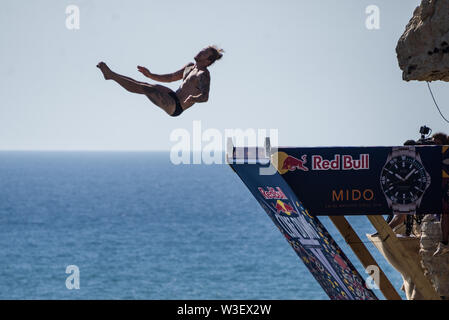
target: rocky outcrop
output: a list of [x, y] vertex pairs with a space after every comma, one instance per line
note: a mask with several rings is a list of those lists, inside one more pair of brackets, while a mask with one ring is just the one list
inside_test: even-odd
[[[368, 238], [381, 253], [390, 265], [391, 265], [402, 275], [403, 283], [401, 290], [405, 292], [407, 300], [424, 300], [425, 298], [417, 289], [415, 283], [412, 281], [410, 273], [410, 266], [403, 260], [396, 256], [396, 253], [389, 250], [388, 246], [376, 236], [367, 235]], [[423, 273], [422, 265], [420, 262], [419, 249], [420, 251], [420, 243], [419, 230], [414, 226], [412, 236], [405, 236], [405, 232], [406, 230], [405, 225], [399, 225], [393, 230], [397, 236], [406, 254], [412, 258], [421, 269]]]
[[[389, 250], [388, 246], [385, 246], [384, 242], [377, 236], [366, 235], [368, 238], [385, 258], [391, 266], [392, 265], [401, 275], [403, 280], [403, 284], [401, 288], [405, 293], [407, 300], [421, 300], [426, 299], [417, 289], [411, 278], [409, 271], [410, 267], [406, 262], [398, 258], [395, 254], [396, 253]], [[398, 234], [398, 239], [403, 247], [403, 248], [408, 256], [413, 257], [413, 261], [414, 261], [421, 266], [419, 263], [419, 238], [415, 237], [405, 237]]]
[[426, 215], [422, 222], [421, 229], [420, 252], [422, 264], [425, 270], [425, 275], [432, 283], [439, 295], [449, 300], [449, 254], [435, 257], [433, 255], [441, 238], [441, 233], [440, 222], [433, 218], [433, 215]]
[[[441, 233], [440, 222], [432, 215], [426, 215], [420, 224], [414, 222], [412, 236], [405, 236], [405, 225], [400, 225], [393, 230], [401, 243], [406, 254], [419, 264], [424, 275], [428, 278], [435, 289], [438, 295], [445, 299], [449, 299], [449, 254], [434, 257], [433, 255], [441, 238]], [[395, 253], [388, 250], [388, 246], [384, 246], [384, 241], [379, 241], [380, 239], [367, 234], [368, 239], [373, 243], [385, 258], [401, 275], [403, 279], [403, 285], [401, 289], [404, 291], [408, 300], [418, 300], [427, 299], [417, 289], [409, 273], [410, 266], [404, 261], [398, 258]]]
[[445, 0], [422, 0], [421, 4], [416, 8], [411, 19], [407, 25], [405, 31], [399, 40], [396, 49], [397, 56], [400, 68], [403, 72], [403, 80], [433, 81], [436, 80], [449, 81], [449, 1]]

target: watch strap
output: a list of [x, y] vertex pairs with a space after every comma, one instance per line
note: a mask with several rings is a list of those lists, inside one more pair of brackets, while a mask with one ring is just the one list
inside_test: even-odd
[[416, 214], [417, 204], [415, 201], [414, 203], [406, 204], [398, 204], [396, 203], [392, 204], [393, 213], [396, 214]]
[[415, 158], [417, 154], [416, 152], [416, 148], [413, 146], [401, 146], [397, 147], [393, 147], [392, 149], [391, 156], [392, 158], [400, 156], [409, 156]]

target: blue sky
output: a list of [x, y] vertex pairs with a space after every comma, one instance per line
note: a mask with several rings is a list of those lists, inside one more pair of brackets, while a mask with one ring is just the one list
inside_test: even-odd
[[[390, 1], [334, 0], [308, 1], [297, 0], [165, 1], [113, 1], [109, 0], [71, 1], [50, 0], [42, 1], [3, 0], [0, 15], [0, 98], [0, 150], [169, 150], [174, 144], [169, 140], [170, 132], [178, 127], [191, 131], [193, 120], [201, 120], [203, 129], [279, 129], [279, 144], [292, 146], [397, 145], [408, 139], [418, 137], [417, 131], [424, 123], [435, 131], [449, 131], [433, 104], [424, 82], [403, 82], [396, 58], [395, 46], [419, 0]], [[208, 44], [217, 44], [226, 50], [224, 58], [211, 67], [211, 90], [209, 102], [196, 105], [177, 118], [169, 117], [145, 97], [128, 93], [111, 81], [104, 81], [95, 65], [103, 59], [113, 70], [142, 81], [153, 82], [137, 72], [136, 65], [144, 65], [157, 74], [175, 71], [192, 60], [197, 51]], [[380, 8], [380, 30], [368, 30], [365, 26], [365, 8], [372, 3]], [[80, 30], [67, 30], [65, 7], [71, 4], [80, 7]], [[449, 94], [445, 83], [435, 82], [432, 86], [444, 113], [449, 116]], [[173, 90], [179, 86], [179, 82], [168, 84]]]

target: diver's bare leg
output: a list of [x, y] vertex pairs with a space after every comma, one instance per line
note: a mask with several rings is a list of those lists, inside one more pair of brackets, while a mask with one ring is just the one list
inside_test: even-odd
[[156, 105], [165, 111], [167, 114], [172, 115], [174, 112], [176, 107], [176, 103], [173, 97], [169, 96], [172, 90], [168, 88], [161, 85], [145, 85], [147, 86], [142, 86], [144, 93], [149, 99], [151, 101]]
[[173, 114], [175, 107], [175, 100], [168, 94], [173, 91], [166, 87], [159, 85], [152, 85], [144, 82], [140, 82], [128, 77], [119, 74], [112, 71], [104, 62], [100, 62], [97, 66], [102, 72], [106, 80], [114, 80], [125, 89], [130, 92], [139, 94], [143, 94], [147, 96], [153, 103], [165, 111], [169, 115]]
[[123, 76], [112, 71], [104, 62], [100, 62], [97, 66], [102, 72], [105, 79], [108, 80], [110, 79], [115, 81], [119, 84], [125, 89], [130, 92], [140, 94], [145, 94], [145, 93], [142, 87], [144, 85], [149, 85], [145, 83], [137, 81], [131, 78], [124, 76]]

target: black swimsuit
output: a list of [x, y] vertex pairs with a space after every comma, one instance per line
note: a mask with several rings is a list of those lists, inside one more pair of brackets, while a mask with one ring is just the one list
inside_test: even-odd
[[169, 92], [169, 94], [175, 101], [176, 105], [175, 110], [171, 116], [174, 117], [179, 116], [183, 111], [183, 110], [180, 103], [179, 99], [175, 92]]

